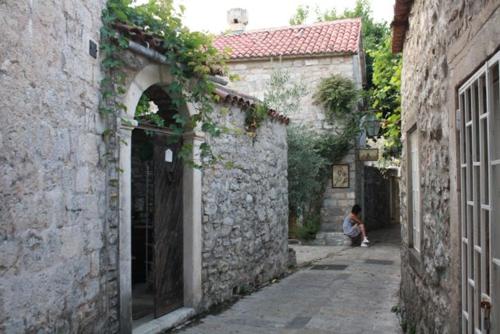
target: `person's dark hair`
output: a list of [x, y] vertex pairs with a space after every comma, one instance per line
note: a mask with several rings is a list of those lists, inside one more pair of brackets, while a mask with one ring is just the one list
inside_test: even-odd
[[351, 212], [351, 213], [356, 214], [356, 215], [360, 213], [362, 211], [361, 207], [357, 204], [356, 204], [352, 207]]

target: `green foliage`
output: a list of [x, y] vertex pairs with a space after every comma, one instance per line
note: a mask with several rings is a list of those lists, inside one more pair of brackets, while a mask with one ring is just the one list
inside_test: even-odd
[[[179, 140], [184, 131], [201, 125], [202, 129], [213, 136], [217, 136], [221, 131], [213, 120], [210, 114], [213, 110], [214, 94], [214, 85], [209, 79], [209, 74], [215, 69], [224, 69], [226, 55], [220, 54], [212, 44], [211, 37], [202, 33], [189, 31], [182, 23], [183, 8], [175, 9], [172, 0], [150, 0], [142, 5], [134, 6], [132, 0], [108, 0], [107, 4], [102, 13], [103, 26], [101, 30], [101, 67], [105, 75], [101, 83], [101, 92], [102, 96], [99, 109], [102, 114], [117, 117], [126, 107], [120, 103], [120, 97], [126, 90], [124, 86], [126, 76], [123, 70], [124, 64], [120, 57], [121, 53], [128, 47], [127, 37], [116, 33], [115, 24], [120, 23], [138, 27], [162, 40], [165, 58], [169, 65], [170, 73], [174, 79], [165, 88], [171, 99], [173, 107], [178, 110], [190, 101], [197, 109], [197, 114], [189, 118], [179, 113], [175, 115], [173, 124], [169, 124], [169, 128]], [[150, 119], [159, 126], [161, 122], [159, 116], [148, 113], [148, 101], [142, 99], [139, 105], [139, 115]], [[190, 156], [191, 148], [185, 145], [181, 151], [182, 156], [186, 159]], [[206, 147], [202, 149], [202, 154], [211, 155], [210, 149]], [[111, 133], [117, 129], [110, 129]]]
[[[390, 30], [386, 22], [376, 22], [373, 20], [371, 8], [368, 0], [356, 0], [354, 8], [344, 10], [344, 12], [339, 14], [335, 9], [331, 9], [322, 11], [316, 6], [314, 13], [316, 16], [315, 22], [319, 22], [330, 21], [349, 18], [361, 18], [362, 24], [362, 32], [364, 49], [368, 51], [376, 49], [385, 40], [386, 36], [390, 35]], [[303, 7], [299, 6], [294, 15], [289, 21], [291, 25], [300, 24], [304, 23], [312, 13], [309, 7]], [[366, 61], [367, 83], [367, 88], [371, 87], [372, 81], [373, 65], [373, 58], [367, 53]]]
[[[357, 0], [353, 10], [347, 9], [339, 15], [335, 9], [321, 11], [316, 6], [315, 13], [317, 22], [335, 20], [339, 19], [360, 17], [362, 21], [362, 27], [363, 45], [366, 52], [367, 94], [370, 106], [377, 111], [377, 116], [383, 121], [381, 134], [385, 137], [384, 152], [384, 157], [398, 157], [401, 153], [400, 125], [401, 121], [400, 91], [401, 57], [397, 55], [393, 55], [390, 46], [390, 29], [386, 22], [374, 22], [368, 0]], [[298, 9], [294, 17], [299, 17], [302, 24], [312, 12], [307, 8]]]
[[291, 25], [299, 25], [304, 24], [310, 13], [310, 8], [309, 6], [305, 6], [299, 5], [296, 10], [295, 14], [290, 18], [289, 23]]
[[358, 100], [359, 92], [356, 88], [353, 81], [342, 76], [336, 74], [321, 80], [321, 81], [314, 96], [315, 103], [323, 107], [327, 121], [332, 124], [339, 118], [343, 119], [347, 115], [351, 115]]
[[[319, 214], [320, 207], [325, 185], [330, 172], [331, 165], [341, 160], [349, 151], [353, 146], [354, 142], [359, 130], [357, 119], [350, 119], [340, 133], [335, 132], [320, 134], [304, 128], [295, 126], [289, 126], [287, 134], [288, 148], [288, 178], [289, 206], [291, 211], [295, 214], [301, 215], [306, 219]], [[312, 224], [304, 229], [313, 231]]]
[[[326, 109], [325, 113], [329, 122], [337, 126], [338, 130], [319, 134], [315, 131], [308, 130], [302, 127], [288, 126], [288, 172], [290, 217], [303, 217], [303, 224], [292, 226], [291, 234], [301, 239], [309, 240], [314, 238], [319, 229], [320, 224], [319, 213], [327, 179], [329, 175], [331, 165], [344, 157], [352, 147], [359, 132], [359, 121], [360, 113], [353, 112], [359, 93], [352, 81], [340, 76], [335, 75], [322, 81], [315, 95], [315, 100]], [[293, 96], [292, 100], [298, 100], [297, 95], [277, 94], [277, 101], [283, 101], [288, 96]], [[285, 86], [288, 81], [288, 77], [278, 83]]]
[[260, 126], [262, 122], [266, 119], [268, 107], [263, 103], [259, 103], [254, 107], [246, 110], [245, 115], [245, 125], [247, 132], [251, 137], [255, 137], [256, 131]]
[[278, 111], [283, 114], [291, 114], [299, 110], [301, 100], [307, 93], [307, 86], [303, 83], [292, 80], [291, 76], [289, 71], [278, 68], [272, 71], [270, 79], [266, 83], [266, 91], [264, 95], [264, 103], [270, 108]]
[[299, 109], [301, 99], [306, 93], [306, 89], [305, 85], [296, 82], [292, 80], [289, 72], [278, 68], [273, 71], [270, 78], [266, 83], [266, 91], [264, 95], [264, 101], [256, 104], [256, 106], [247, 110], [245, 116], [245, 125], [248, 136], [256, 137], [256, 131], [267, 117], [269, 108], [284, 114], [289, 114], [295, 112]]
[[152, 112], [150, 108], [150, 103], [152, 103], [147, 96], [143, 94], [140, 99], [136, 108], [135, 115], [136, 118], [146, 120], [150, 122], [154, 125], [158, 127], [165, 127], [165, 120], [155, 112]]
[[[316, 142], [316, 148], [319, 153], [327, 162], [328, 167], [333, 164], [339, 162], [349, 151], [353, 147], [355, 138], [359, 135], [359, 117], [353, 117], [346, 120], [340, 132], [331, 132], [319, 136]], [[324, 173], [324, 177], [328, 176], [328, 171]]]
[[288, 186], [289, 206], [296, 212], [301, 213], [309, 208], [310, 204], [313, 203], [321, 192], [323, 187], [322, 180], [320, 176], [321, 172], [327, 164], [327, 160], [323, 158], [318, 149], [318, 138], [316, 134], [309, 130], [299, 127], [293, 126], [289, 126], [287, 131], [288, 151]]
[[373, 87], [370, 93], [370, 99], [371, 107], [377, 111], [377, 117], [383, 121], [382, 126], [382, 133], [385, 139], [384, 146], [384, 156], [398, 157], [401, 153], [402, 144], [401, 141], [401, 97], [400, 93], [402, 60], [400, 55], [394, 55], [391, 50], [391, 39], [388, 35], [383, 44], [377, 49], [370, 52], [374, 60]]
[[295, 227], [294, 231], [291, 231], [294, 236], [302, 240], [314, 240], [316, 236], [320, 229], [320, 215], [317, 213], [313, 213], [305, 216], [302, 225]]
[[372, 11], [368, 0], [356, 0], [353, 10], [347, 9], [341, 14], [337, 14], [335, 10], [327, 10], [322, 13], [321, 12], [317, 18], [318, 22], [349, 18], [361, 18], [362, 24], [362, 29], [363, 41], [365, 49], [370, 50], [377, 48], [387, 35], [390, 33], [389, 28], [385, 22], [374, 22], [372, 15]]

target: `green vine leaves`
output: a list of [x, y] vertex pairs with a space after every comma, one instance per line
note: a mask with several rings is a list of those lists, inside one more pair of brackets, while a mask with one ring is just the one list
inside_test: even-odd
[[313, 97], [316, 104], [323, 107], [327, 121], [331, 124], [333, 124], [339, 119], [343, 120], [352, 116], [355, 107], [359, 99], [360, 92], [355, 86], [353, 81], [340, 75], [336, 74], [322, 80], [321, 81]]
[[[120, 57], [130, 44], [126, 35], [117, 32], [117, 24], [140, 28], [143, 32], [161, 40], [161, 52], [169, 66], [169, 71], [173, 78], [172, 82], [164, 87], [172, 102], [173, 107], [178, 110], [188, 103], [195, 106], [196, 114], [189, 117], [179, 113], [174, 116], [174, 121], [167, 125], [157, 114], [148, 112], [149, 102], [145, 96], [141, 98], [135, 112], [142, 119], [146, 118], [157, 126], [166, 127], [173, 134], [174, 140], [180, 140], [184, 132], [192, 129], [199, 128], [210, 136], [219, 136], [222, 131], [212, 117], [213, 107], [217, 100], [214, 83], [210, 79], [211, 74], [225, 72], [227, 55], [213, 47], [211, 37], [205, 34], [191, 31], [183, 25], [181, 20], [183, 9], [175, 10], [172, 0], [150, 0], [142, 5], [134, 6], [132, 0], [109, 0], [102, 12], [101, 45], [101, 69], [104, 74], [101, 84], [101, 97], [99, 109], [102, 116], [114, 119], [122, 114], [126, 108], [121, 102], [120, 98], [126, 91], [125, 87], [126, 75], [124, 71], [125, 63]], [[208, 144], [202, 144], [200, 148], [202, 161], [212, 163], [217, 160]], [[192, 145], [184, 144], [180, 153], [186, 162], [196, 167], [192, 159]], [[111, 121], [112, 126], [102, 134], [108, 141], [117, 135], [116, 122]]]
[[[111, 127], [104, 131], [103, 135], [107, 141], [117, 138], [116, 118], [126, 111], [126, 107], [121, 102], [121, 97], [126, 91], [125, 87], [126, 75], [124, 71], [125, 63], [120, 57], [129, 46], [129, 41], [126, 34], [118, 33], [117, 25], [137, 28], [161, 41], [160, 51], [169, 66], [170, 73], [174, 79], [164, 88], [171, 99], [173, 107], [178, 110], [188, 103], [195, 107], [196, 113], [188, 117], [178, 112], [173, 118], [174, 122], [167, 125], [161, 117], [153, 112], [149, 112], [150, 102], [144, 94], [141, 98], [135, 112], [136, 117], [154, 124], [159, 127], [167, 127], [174, 141], [180, 140], [184, 132], [198, 128], [209, 136], [216, 137], [228, 130], [216, 123], [212, 114], [219, 97], [215, 93], [215, 86], [209, 76], [215, 73], [220, 74], [227, 72], [226, 60], [228, 59], [228, 52], [219, 52], [212, 44], [211, 36], [198, 32], [191, 32], [182, 22], [183, 7], [176, 9], [173, 4], [173, 0], [151, 0], [141, 5], [134, 5], [132, 0], [109, 0], [102, 12], [101, 47], [101, 68], [104, 74], [101, 84], [101, 99], [99, 109], [101, 115], [110, 119]], [[245, 126], [248, 134], [255, 139], [256, 131], [267, 115], [264, 104], [246, 111]], [[218, 161], [228, 164], [223, 158], [214, 155], [209, 144], [203, 143], [200, 147], [200, 155], [204, 165], [210, 165]], [[180, 153], [185, 162], [200, 169], [201, 165], [194, 163], [192, 156], [193, 145], [183, 144]]]

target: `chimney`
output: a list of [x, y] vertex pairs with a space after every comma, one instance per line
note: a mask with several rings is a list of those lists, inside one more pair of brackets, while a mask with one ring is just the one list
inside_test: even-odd
[[243, 33], [248, 23], [248, 19], [247, 10], [242, 8], [233, 8], [227, 11], [227, 19], [229, 26], [229, 30], [231, 34], [238, 34]]

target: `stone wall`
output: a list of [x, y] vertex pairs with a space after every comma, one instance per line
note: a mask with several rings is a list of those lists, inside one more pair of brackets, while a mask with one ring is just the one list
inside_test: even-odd
[[357, 203], [362, 206], [362, 201], [361, 193], [359, 188], [362, 184], [362, 176], [361, 172], [363, 163], [356, 160], [357, 151], [353, 148], [338, 164], [349, 164], [349, 188], [332, 188], [332, 178], [328, 179], [324, 195], [323, 196], [323, 202], [321, 210], [321, 232], [343, 232], [342, 223], [344, 218], [351, 210], [353, 205]]
[[[0, 213], [0, 332], [115, 333], [119, 331], [118, 265], [119, 253], [119, 232], [118, 200], [127, 197], [118, 192], [120, 175], [130, 171], [118, 172], [118, 159], [106, 166], [106, 147], [101, 135], [108, 126], [99, 116], [98, 108], [101, 74], [98, 60], [89, 55], [89, 41], [98, 42], [104, 0], [86, 2], [72, 1], [20, 2], [7, 0], [0, 3], [0, 16], [4, 23], [0, 47]], [[240, 168], [233, 169], [215, 168], [204, 171], [205, 216], [203, 261], [205, 306], [224, 300], [237, 288], [265, 281], [284, 272], [287, 261], [287, 181], [286, 130], [283, 124], [271, 121], [264, 123], [254, 143], [248, 136], [225, 136], [210, 140], [216, 153], [227, 154]], [[128, 53], [124, 55], [130, 66], [124, 69], [127, 78], [132, 78], [150, 62]], [[244, 115], [239, 110], [224, 117], [237, 123], [241, 131]], [[116, 159], [121, 145], [117, 142], [110, 145]]]
[[[341, 55], [333, 57], [319, 57], [284, 59], [280, 60], [276, 58], [259, 61], [249, 61], [231, 62], [229, 66], [230, 72], [238, 75], [239, 80], [229, 83], [231, 87], [239, 91], [262, 99], [266, 90], [266, 83], [270, 78], [273, 71], [279, 68], [288, 71], [292, 79], [305, 85], [308, 93], [302, 98], [298, 113], [289, 114], [292, 125], [302, 125], [320, 131], [330, 131], [333, 127], [327, 123], [322, 109], [313, 103], [313, 96], [320, 80], [333, 74], [342, 75], [353, 80], [358, 88], [362, 88], [362, 66], [358, 55]], [[347, 156], [343, 158], [340, 163], [350, 164], [350, 187], [346, 189], [332, 189], [331, 180], [327, 181], [321, 213], [322, 231], [328, 232], [341, 230], [341, 223], [344, 216], [348, 213], [355, 202], [361, 200], [362, 168], [358, 168], [359, 163], [355, 160], [356, 154], [352, 149]]]
[[267, 59], [260, 61], [249, 61], [233, 62], [229, 63], [229, 67], [230, 73], [238, 75], [239, 80], [230, 83], [230, 87], [236, 90], [258, 98], [263, 100], [266, 89], [266, 83], [270, 78], [274, 70], [279, 69], [285, 70], [290, 73], [292, 80], [304, 84], [307, 88], [307, 95], [302, 99], [298, 113], [288, 115], [294, 124], [299, 124], [318, 129], [332, 129], [325, 121], [324, 114], [320, 107], [313, 103], [313, 96], [317, 86], [322, 79], [334, 74], [339, 74], [353, 80], [359, 88], [362, 86], [361, 71], [358, 55], [340, 55], [335, 57], [300, 58], [286, 59], [279, 60], [278, 58], [271, 59]]
[[0, 17], [2, 21], [2, 36], [0, 43], [0, 196], [0, 332], [12, 333], [31, 332], [87, 332], [102, 333], [116, 330], [116, 314], [110, 311], [113, 300], [106, 296], [116, 294], [116, 284], [113, 280], [113, 271], [107, 277], [108, 259], [104, 247], [106, 241], [103, 237], [106, 207], [106, 173], [102, 157], [104, 146], [101, 136], [104, 127], [99, 118], [98, 107], [100, 73], [98, 60], [89, 55], [89, 39], [98, 42], [102, 7], [105, 1], [22, 1], [8, 0], [0, 2]]
[[[236, 293], [265, 282], [284, 273], [287, 267], [288, 249], [288, 198], [286, 126], [276, 121], [267, 120], [258, 130], [254, 140], [245, 134], [227, 134], [208, 140], [215, 154], [220, 155], [235, 165], [232, 169], [219, 164], [203, 171], [203, 239], [202, 264], [203, 308], [226, 300]], [[244, 112], [235, 107], [218, 107], [218, 122], [242, 130], [244, 122]]]
[[[404, 314], [410, 327], [415, 328], [417, 333], [460, 333], [460, 242], [459, 205], [460, 187], [457, 181], [458, 158], [455, 111], [457, 107], [457, 87], [500, 46], [499, 32], [500, 13], [498, 1], [489, 0], [471, 1], [459, 1], [445, 0], [437, 2], [419, 0], [414, 2], [403, 53], [402, 92], [402, 130], [404, 145], [402, 163], [401, 198], [402, 234], [403, 239], [401, 296]], [[421, 215], [423, 238], [421, 254], [409, 247], [408, 214], [407, 133], [416, 124], [419, 140]]]

